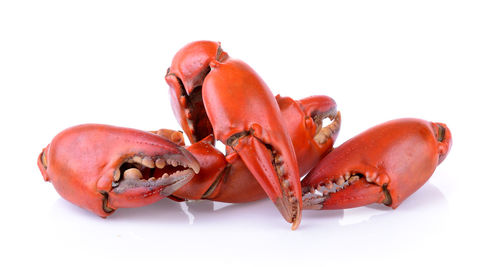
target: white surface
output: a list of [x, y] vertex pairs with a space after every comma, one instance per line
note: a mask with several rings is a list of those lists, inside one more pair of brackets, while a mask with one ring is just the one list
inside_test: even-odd
[[[264, 262], [324, 266], [346, 264], [376, 266], [438, 264], [498, 265], [499, 216], [498, 133], [498, 97], [493, 94], [500, 89], [500, 9], [497, 1], [347, 1], [328, 4], [284, 2], [280, 4], [253, 1], [242, 4], [212, 1], [193, 3], [154, 1], [83, 1], [77, 4], [66, 1], [1, 1], [0, 6], [0, 77], [2, 126], [1, 140], [3, 168], [0, 266], [12, 266], [26, 263], [56, 266], [158, 264], [172, 267], [196, 263], [206, 265], [253, 265]], [[188, 42], [202, 39], [219, 40], [230, 55], [246, 61], [260, 74], [274, 92], [298, 98], [316, 94], [327, 94], [336, 99], [344, 118], [338, 144], [371, 126], [398, 117], [415, 117], [447, 123], [452, 132], [454, 141], [451, 153], [426, 185], [395, 210], [374, 206], [342, 211], [305, 211], [300, 228], [293, 233], [269, 200], [233, 205], [206, 202], [176, 203], [166, 200], [144, 208], [118, 210], [113, 216], [104, 220], [61, 199], [50, 184], [43, 182], [35, 163], [37, 155], [55, 134], [67, 127], [83, 123], [103, 123], [140, 129], [179, 128], [170, 108], [167, 86], [163, 78], [175, 52]]]

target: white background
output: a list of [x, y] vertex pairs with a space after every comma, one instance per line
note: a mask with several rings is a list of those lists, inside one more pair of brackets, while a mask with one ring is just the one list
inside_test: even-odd
[[[498, 1], [389, 1], [271, 2], [249, 1], [242, 3], [210, 1], [188, 3], [184, 1], [4, 1], [0, 2], [0, 74], [2, 131], [0, 140], [2, 164], [0, 262], [2, 266], [29, 264], [58, 266], [155, 264], [160, 266], [213, 265], [251, 265], [267, 263], [314, 266], [353, 265], [386, 266], [396, 265], [451, 264], [498, 265], [499, 229], [498, 97], [494, 93], [500, 89], [500, 10]], [[293, 233], [269, 200], [233, 205], [207, 202], [175, 203], [166, 199], [148, 207], [120, 210], [105, 220], [62, 200], [49, 183], [44, 183], [36, 165], [37, 155], [58, 132], [70, 126], [85, 123], [102, 123], [148, 130], [163, 128], [179, 129], [171, 110], [164, 75], [176, 51], [189, 42], [203, 39], [220, 41], [229, 54], [250, 64], [268, 84], [274, 93], [300, 98], [316, 94], [325, 94], [335, 98], [344, 118], [338, 144], [378, 123], [401, 117], [414, 117], [447, 123], [455, 139], [450, 154], [428, 182], [396, 210], [375, 206], [339, 211], [304, 211], [301, 227]]]

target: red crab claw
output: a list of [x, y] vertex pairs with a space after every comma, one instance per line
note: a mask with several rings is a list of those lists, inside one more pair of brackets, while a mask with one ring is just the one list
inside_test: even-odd
[[144, 206], [165, 197], [159, 193], [169, 194], [188, 182], [199, 171], [200, 165], [185, 149], [155, 134], [132, 129], [94, 124], [87, 124], [66, 129], [57, 135], [47, 147], [43, 150], [38, 159], [38, 166], [45, 180], [50, 181], [61, 196], [69, 201], [102, 217], [106, 217], [118, 208]]
[[173, 59], [171, 67], [168, 70], [165, 79], [170, 88], [171, 104], [175, 116], [192, 144], [205, 138], [213, 132], [212, 127], [206, 114], [202, 99], [202, 87], [204, 79], [210, 70], [209, 63], [217, 57], [222, 58], [226, 58], [227, 54], [220, 49], [218, 42], [208, 41], [196, 41], [187, 45], [177, 52]]
[[[201, 168], [199, 174], [195, 175], [191, 181], [172, 194], [178, 200], [188, 200], [207, 199], [217, 201], [234, 203], [247, 202], [264, 198], [266, 195], [262, 188], [236, 152], [229, 147], [226, 152], [228, 156], [225, 156], [213, 146], [213, 136], [211, 135], [203, 140], [186, 148], [200, 163]], [[340, 129], [340, 114], [337, 114], [335, 100], [325, 96], [314, 96], [295, 101], [288, 97], [276, 97], [286, 127], [291, 137], [299, 164], [300, 176], [304, 175], [319, 162], [322, 157], [330, 151]], [[322, 128], [323, 117], [333, 119], [331, 124]]]
[[292, 229], [296, 229], [300, 222], [302, 205], [299, 173], [296, 159], [291, 140], [287, 133], [276, 101], [268, 88], [261, 78], [246, 64], [241, 61], [230, 59], [225, 60], [215, 60], [210, 63], [211, 70], [205, 78], [203, 85], [203, 100], [207, 115], [213, 127], [215, 138], [235, 150], [239, 156], [287, 221], [292, 223]]
[[397, 207], [428, 180], [440, 162], [444, 160], [451, 146], [451, 133], [444, 123], [434, 123], [418, 119], [400, 119], [387, 122], [372, 128], [347, 141], [327, 155], [302, 181], [304, 208], [309, 209], [340, 209], [357, 207], [373, 203], [382, 203], [393, 208]]

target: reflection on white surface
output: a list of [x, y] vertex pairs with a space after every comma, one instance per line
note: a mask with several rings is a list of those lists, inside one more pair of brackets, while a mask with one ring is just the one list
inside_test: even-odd
[[[205, 200], [181, 202], [176, 202], [165, 199], [157, 203], [145, 207], [129, 209], [119, 209], [106, 220], [160, 222], [167, 219], [170, 224], [175, 223], [192, 225], [199, 224], [210, 218], [221, 217], [225, 220], [237, 220], [243, 214], [253, 217], [257, 220], [261, 219], [265, 220], [266, 216], [279, 217], [279, 214], [275, 214], [274, 207], [267, 199], [250, 203], [236, 204], [209, 201]], [[394, 210], [381, 204], [374, 204], [363, 207], [341, 210], [304, 211], [303, 224], [307, 225], [309, 219], [320, 219], [334, 220], [336, 224], [343, 227], [358, 224], [366, 224], [383, 217], [407, 216], [412, 213], [422, 211], [440, 214], [446, 213], [448, 203], [442, 192], [429, 182], [403, 202], [398, 208]], [[75, 206], [60, 198], [54, 204], [52, 211], [56, 215], [61, 212], [66, 213], [74, 213], [75, 216], [94, 217], [94, 215], [82, 209]]]
[[[40, 206], [32, 213], [40, 223], [30, 223], [23, 228], [25, 237], [36, 237], [22, 240], [15, 246], [34, 251], [48, 240], [57, 247], [58, 253], [64, 255], [60, 260], [54, 259], [55, 263], [62, 263], [67, 259], [79, 256], [82, 251], [87, 255], [96, 255], [100, 262], [113, 262], [102, 253], [102, 243], [116, 251], [135, 251], [128, 256], [131, 262], [141, 263], [154, 259], [161, 259], [166, 255], [177, 261], [188, 260], [201, 264], [211, 261], [218, 261], [223, 258], [228, 265], [238, 263], [243, 259], [255, 265], [258, 259], [273, 262], [281, 262], [283, 255], [297, 255], [291, 262], [306, 264], [319, 255], [335, 258], [337, 263], [348, 263], [354, 258], [358, 264], [376, 261], [404, 263], [416, 251], [426, 257], [438, 257], [442, 254], [449, 256], [452, 250], [440, 250], [442, 246], [451, 244], [457, 230], [449, 227], [457, 222], [456, 216], [451, 218], [447, 199], [440, 189], [431, 183], [427, 183], [395, 210], [381, 205], [377, 205], [345, 210], [304, 211], [302, 223], [297, 231], [290, 231], [290, 225], [283, 220], [271, 201], [265, 200], [241, 204], [233, 204], [205, 201], [176, 202], [166, 199], [145, 207], [130, 209], [119, 209], [107, 219], [103, 219], [70, 203], [56, 195], [52, 203], [34, 203]], [[42, 184], [39, 195], [47, 195], [47, 184]], [[364, 247], [362, 254], [357, 253], [359, 246]], [[90, 258], [82, 261], [90, 263], [94, 260]]]
[[373, 218], [381, 216], [389, 215], [389, 213], [394, 213], [404, 212], [408, 210], [418, 210], [420, 208], [442, 209], [438, 212], [444, 212], [447, 208], [447, 202], [441, 191], [435, 186], [429, 183], [424, 186], [414, 194], [407, 199], [395, 210], [389, 207], [379, 204], [374, 204], [362, 207], [344, 210], [343, 216], [339, 221], [339, 225], [344, 226], [368, 222]]
[[[249, 217], [252, 212], [262, 209], [258, 212], [253, 213], [256, 219], [264, 219], [267, 215], [275, 217], [274, 207], [267, 199], [249, 203], [236, 204], [219, 202], [214, 202], [205, 200], [181, 202], [172, 201], [168, 199], [165, 199], [148, 206], [137, 208], [123, 208], [118, 210], [105, 220], [161, 222], [163, 220], [167, 220], [171, 223], [185, 223], [189, 225], [195, 224], [210, 217], [217, 217], [222, 216], [228, 220], [238, 218], [242, 213]], [[398, 208], [394, 210], [381, 204], [374, 204], [363, 207], [343, 210], [304, 211], [303, 222], [305, 225], [310, 218], [319, 219], [326, 217], [336, 220], [338, 225], [343, 226], [364, 223], [368, 223], [374, 218], [388, 216], [403, 216], [407, 213], [420, 211], [440, 213], [444, 213], [447, 209], [447, 201], [443, 194], [437, 187], [429, 182], [403, 202]], [[68, 215], [68, 213], [85, 218], [89, 217], [93, 218], [95, 215], [70, 203], [60, 197], [54, 203], [52, 209], [52, 213], [55, 217]]]
[[194, 216], [189, 210], [189, 208], [187, 204], [185, 203], [187, 202], [181, 202], [180, 205], [181, 208], [184, 213], [188, 216], [189, 224], [193, 224], [195, 216], [194, 218]]
[[360, 223], [367, 221], [368, 221], [374, 216], [375, 216], [389, 212], [386, 210], [377, 209], [366, 207], [361, 207], [357, 208], [349, 209], [343, 211], [343, 216], [339, 221], [339, 225], [343, 226]]
[[231, 203], [217, 202], [213, 202], [214, 204], [214, 211], [216, 211], [220, 209], [222, 209], [231, 205], [232, 205]]

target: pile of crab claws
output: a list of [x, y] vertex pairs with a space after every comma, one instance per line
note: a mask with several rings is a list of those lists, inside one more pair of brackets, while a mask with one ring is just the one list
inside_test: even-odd
[[[199, 41], [190, 43], [177, 52], [165, 77], [170, 89], [171, 107], [183, 131], [163, 129], [149, 132], [126, 128], [95, 124], [80, 125], [61, 131], [40, 154], [37, 163], [45, 181], [50, 181], [63, 198], [102, 217], [106, 217], [119, 208], [145, 206], [166, 197], [176, 201], [205, 199], [233, 203], [248, 202], [267, 197], [272, 201], [285, 220], [291, 223], [293, 231], [299, 226], [302, 216], [302, 209], [344, 209], [379, 203], [395, 208], [425, 183], [437, 167], [446, 157], [452, 145], [451, 132], [445, 124], [415, 119], [402, 119], [390, 121], [369, 129], [334, 149], [334, 144], [340, 131], [341, 117], [335, 101], [327, 96], [313, 96], [298, 100], [273, 94], [256, 72], [244, 62], [229, 57], [219, 42]], [[216, 140], [225, 144], [225, 154], [215, 147]], [[183, 132], [192, 144], [185, 146]]]
[[200, 171], [200, 166], [196, 159], [182, 147], [175, 144], [158, 135], [148, 132], [127, 128], [96, 124], [85, 124], [66, 129], [57, 135], [47, 147], [43, 150], [38, 158], [38, 165], [44, 179], [51, 182], [59, 194], [65, 199], [102, 217], [107, 217], [118, 208], [127, 207], [137, 207], [150, 204], [164, 197], [167, 193], [175, 191], [190, 180], [194, 175]]
[[[236, 151], [227, 145], [225, 155], [213, 146], [214, 140], [213, 135], [209, 135], [202, 140], [186, 148], [200, 163], [201, 169], [190, 182], [175, 192], [170, 197], [176, 200], [191, 200], [204, 199], [222, 202], [237, 203], [253, 201], [264, 198], [266, 194]], [[299, 172], [301, 176], [307, 174], [331, 148], [337, 134], [331, 134], [326, 142], [320, 143], [315, 142], [318, 133], [322, 127], [322, 122], [321, 118], [333, 120], [329, 125], [323, 127], [328, 127], [337, 133], [340, 126], [340, 115], [330, 116], [335, 114], [336, 106], [334, 99], [324, 96], [316, 96], [305, 98], [309, 108], [304, 108], [300, 103], [305, 100], [294, 100], [288, 97], [284, 97], [277, 95], [276, 99], [287, 130], [291, 138], [299, 164]], [[307, 124], [312, 121], [312, 125]]]
[[[297, 227], [301, 216], [301, 202], [300, 173], [305, 173], [331, 149], [340, 128], [340, 118], [335, 101], [328, 96], [315, 96], [295, 102], [289, 98], [283, 98], [279, 95], [273, 98], [269, 88], [253, 69], [242, 61], [230, 58], [222, 49], [220, 43], [207, 41], [191, 42], [177, 52], [167, 73], [166, 80], [170, 88], [171, 103], [176, 117], [192, 143], [196, 142], [213, 133], [216, 139], [222, 141], [227, 147], [227, 152], [236, 153], [253, 176], [258, 182], [286, 220]], [[326, 127], [322, 127], [322, 120], [329, 117], [333, 122]], [[301, 166], [298, 165], [296, 155], [301, 155]], [[294, 116], [297, 112], [303, 113], [302, 117]], [[293, 121], [282, 118], [298, 118]], [[304, 124], [303, 117], [308, 117]]]
[[452, 142], [451, 133], [444, 123], [435, 123], [417, 119], [398, 119], [375, 126], [344, 143], [325, 156], [317, 166], [302, 180], [304, 209], [341, 209], [357, 207], [375, 203], [382, 203], [393, 208], [397, 207], [427, 181], [449, 152]]

